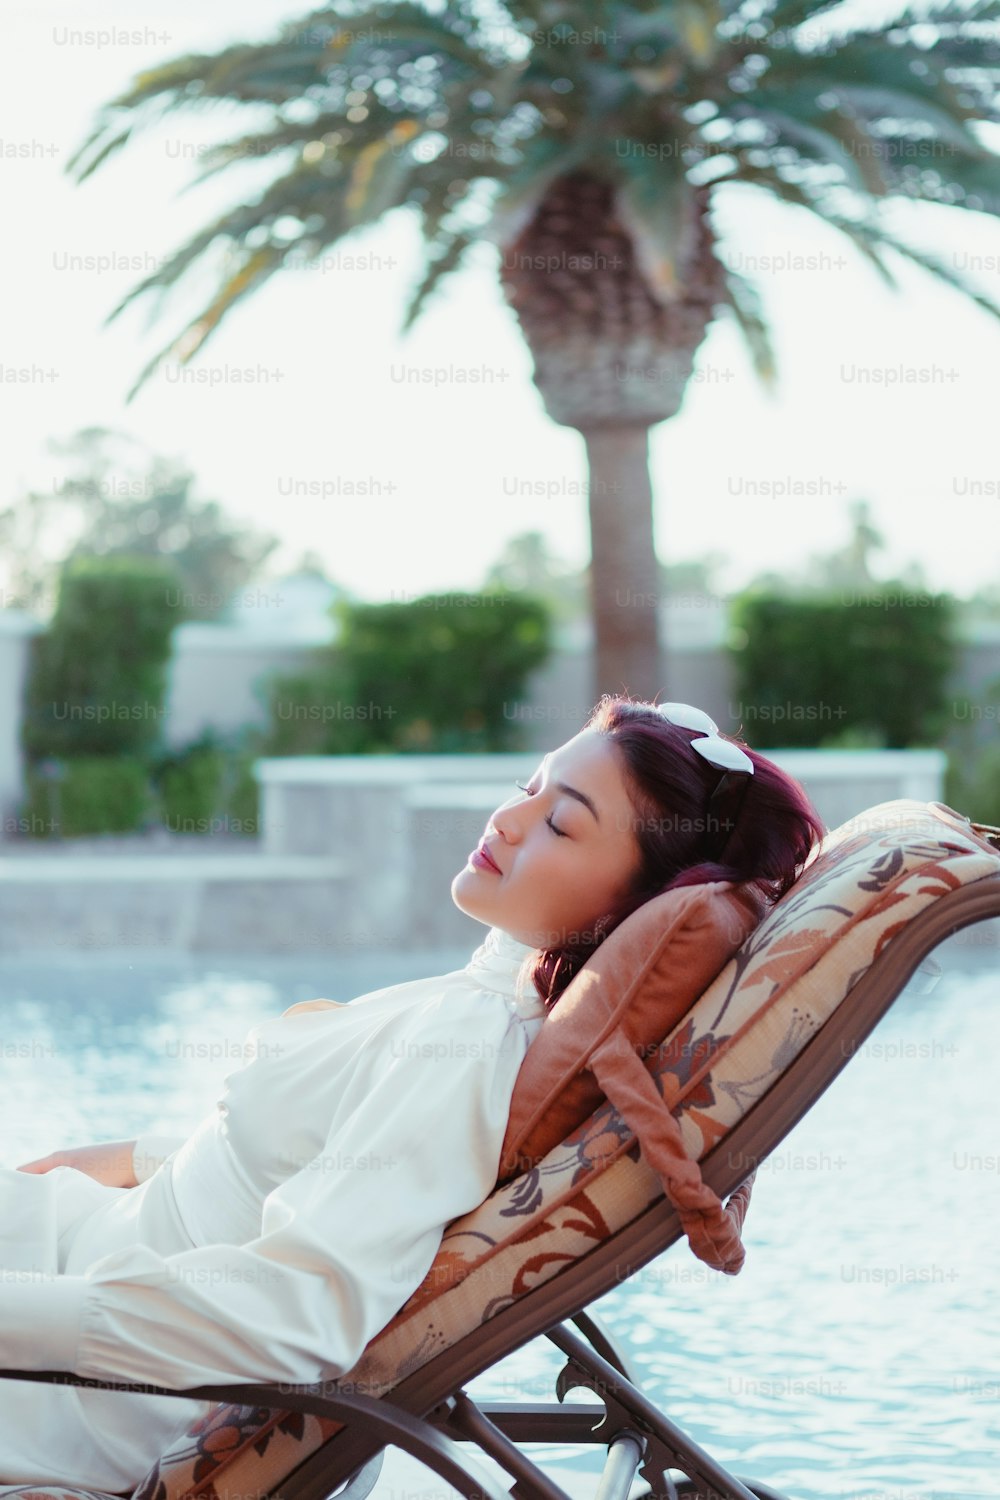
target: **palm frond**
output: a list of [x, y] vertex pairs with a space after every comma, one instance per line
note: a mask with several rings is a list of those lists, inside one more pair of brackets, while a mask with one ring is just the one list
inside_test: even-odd
[[796, 95], [788, 95], [780, 106], [773, 107], [762, 98], [755, 102], [751, 117], [773, 128], [776, 144], [789, 143], [804, 159], [822, 162], [836, 169], [847, 184], [863, 194], [870, 193], [873, 180], [877, 191], [884, 191], [884, 181], [879, 177], [873, 179], [871, 172], [865, 170], [856, 151], [850, 148], [850, 142], [844, 138], [844, 122], [833, 121], [833, 131], [802, 116], [816, 111], [815, 103], [807, 100], [804, 104]]
[[[298, 217], [304, 224], [314, 221], [324, 229], [323, 244], [331, 243], [348, 232], [350, 227], [343, 212], [343, 187], [335, 179], [323, 179], [301, 164], [268, 186], [254, 201], [233, 206], [192, 237], [155, 271], [127, 292], [108, 317], [108, 323], [116, 317], [141, 294], [173, 286], [216, 240], [228, 241], [233, 254], [239, 255], [241, 246], [248, 250], [259, 248], [248, 241], [263, 229], [269, 231], [280, 218]], [[302, 248], [297, 240], [292, 240], [280, 245], [271, 240], [270, 249], [284, 259]], [[301, 240], [316, 243], [317, 229], [303, 229]]]
[[914, 99], [912, 94], [878, 85], [849, 84], [838, 86], [838, 94], [861, 115], [867, 119], [892, 118], [903, 119], [923, 127], [929, 127], [928, 133], [950, 145], [961, 154], [985, 160], [993, 154], [973, 133], [963, 119], [957, 119], [945, 109], [926, 98]]
[[879, 246], [889, 249], [922, 268], [935, 278], [962, 294], [992, 316], [1000, 319], [1000, 305], [980, 291], [971, 281], [960, 273], [954, 265], [950, 264], [934, 253], [917, 248], [880, 228], [869, 228], [867, 232], [875, 239]]
[[811, 0], [778, 0], [765, 13], [764, 20], [774, 30], [792, 29], [806, 22], [810, 22], [840, 5], [843, 0]]
[[87, 139], [76, 152], [71, 155], [65, 166], [66, 173], [72, 173], [85, 154], [89, 146], [106, 135], [99, 149], [76, 180], [83, 182], [109, 157], [127, 143], [133, 132], [133, 125], [130, 124], [116, 134], [108, 132], [103, 128]]
[[826, 196], [818, 196], [803, 185], [787, 181], [772, 168], [757, 168], [741, 160], [732, 175], [726, 179], [726, 186], [748, 186], [764, 190], [771, 196], [807, 211], [810, 215], [835, 228], [851, 240], [857, 250], [870, 264], [888, 289], [897, 290], [897, 282], [879, 254], [873, 236], [877, 237], [877, 230], [866, 228], [868, 221], [847, 218], [834, 207]]
[[669, 301], [681, 294], [695, 241], [695, 195], [679, 153], [669, 156], [670, 171], [663, 171], [664, 163], [654, 160], [626, 157], [622, 165], [622, 178], [616, 198], [618, 211], [634, 245], [638, 262], [651, 289], [661, 301]]
[[[1000, 19], [1000, 0], [929, 0], [926, 8], [922, 9], [919, 18], [913, 17], [913, 23], [926, 24], [936, 26], [940, 24], [981, 22]], [[903, 17], [897, 24], [909, 23], [910, 17]]]
[[182, 366], [188, 364], [231, 310], [277, 269], [284, 254], [271, 246], [265, 246], [251, 254], [240, 268], [231, 275], [217, 294], [199, 316], [191, 321], [179, 336], [164, 347], [148, 362], [125, 397], [127, 405], [170, 355], [175, 355]]
[[933, 163], [946, 186], [953, 185], [959, 189], [963, 206], [975, 210], [980, 210], [1000, 217], [1000, 159], [994, 158], [988, 161], [973, 162], [950, 159], [943, 165], [939, 160]]
[[[419, 213], [426, 265], [405, 316], [408, 329], [434, 291], [478, 239], [504, 246], [521, 232], [558, 176], [580, 170], [610, 179], [648, 285], [665, 300], [684, 288], [695, 192], [745, 184], [814, 215], [847, 237], [888, 286], [897, 249], [995, 312], [950, 266], [895, 240], [878, 219], [880, 204], [904, 197], [1000, 215], [1000, 157], [988, 146], [983, 126], [1000, 121], [1000, 37], [975, 33], [1000, 21], [1000, 0], [928, 0], [921, 10], [874, 24], [835, 24], [839, 0], [505, 0], [493, 10], [474, 0], [337, 0], [281, 25], [268, 41], [228, 45], [213, 55], [185, 55], [146, 70], [102, 110], [68, 167], [82, 181], [169, 111], [241, 110], [240, 127], [201, 155], [196, 183], [254, 158], [268, 159], [275, 172], [265, 189], [216, 217], [122, 299], [111, 318], [144, 293], [164, 297], [217, 243], [229, 249], [228, 268], [200, 317], [145, 368], [138, 385], [176, 348], [188, 360], [255, 289], [306, 247], [313, 253], [405, 206]], [[757, 295], [732, 272], [727, 297], [765, 381], [775, 365]]]
[[730, 308], [748, 348], [755, 372], [766, 390], [773, 392], [777, 381], [777, 361], [769, 328], [757, 290], [737, 271], [728, 267], [725, 272], [726, 305]]
[[196, 186], [235, 163], [274, 155], [282, 151], [322, 141], [323, 136], [335, 132], [344, 136], [353, 133], [351, 127], [346, 125], [343, 109], [333, 112], [326, 112], [310, 122], [292, 122], [280, 121], [270, 129], [253, 132], [207, 148], [201, 155], [202, 171], [191, 180], [190, 186]]
[[862, 223], [845, 219], [838, 215], [831, 213], [826, 216], [826, 222], [837, 229], [848, 238], [859, 252], [869, 263], [887, 288], [894, 291], [898, 290], [898, 282], [880, 254], [881, 236], [878, 231]]
[[934, 71], [933, 55], [919, 49], [875, 44], [872, 40], [856, 46], [850, 37], [815, 52], [802, 55], [786, 47], [761, 46], [769, 66], [762, 85], [764, 92], [789, 87], [810, 91], [817, 97], [828, 92], [843, 98], [856, 97], [866, 112], [882, 113], [924, 122], [973, 153], [983, 150], [979, 142], [966, 127], [981, 116], [975, 101], [964, 102], [961, 90]]
[[429, 258], [426, 270], [419, 284], [409, 300], [402, 327], [404, 333], [408, 332], [421, 314], [428, 299], [444, 278], [459, 268], [466, 253], [476, 241], [476, 237], [469, 233], [459, 232], [446, 238], [439, 253]]
[[755, 153], [743, 149], [732, 154], [732, 166], [727, 169], [726, 174], [716, 179], [717, 185], [748, 185], [761, 188], [777, 198], [803, 208], [820, 216], [825, 215], [825, 204], [822, 194], [816, 192], [808, 182], [790, 180], [780, 172], [774, 163], [760, 164], [755, 160]]
[[349, 223], [353, 227], [374, 221], [390, 209], [399, 206], [403, 189], [409, 180], [415, 165], [408, 148], [415, 138], [421, 134], [423, 128], [416, 120], [406, 119], [396, 123], [377, 140], [370, 141], [356, 157], [345, 194], [345, 208]]

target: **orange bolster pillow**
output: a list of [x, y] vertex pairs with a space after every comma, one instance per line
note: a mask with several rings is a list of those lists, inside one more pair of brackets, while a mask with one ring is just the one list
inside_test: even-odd
[[760, 922], [766, 907], [753, 887], [718, 881], [672, 890], [651, 899], [622, 922], [593, 953], [562, 994], [529, 1046], [516, 1079], [499, 1165], [498, 1183], [531, 1168], [591, 1116], [605, 1098], [590, 1061], [610, 1043], [652, 1059], [660, 1043], [668, 1036]]

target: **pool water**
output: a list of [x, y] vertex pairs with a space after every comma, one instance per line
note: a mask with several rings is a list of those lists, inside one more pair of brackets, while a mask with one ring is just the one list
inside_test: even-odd
[[[748, 1262], [735, 1279], [713, 1273], [680, 1244], [593, 1305], [640, 1372], [646, 1392], [715, 1457], [745, 1478], [760, 1478], [798, 1500], [957, 1500], [1000, 1495], [1000, 1081], [1000, 971], [947, 969], [928, 993], [907, 990], [822, 1099], [760, 1170], [744, 1232]], [[144, 1129], [186, 1133], [212, 1110], [222, 1076], [240, 1063], [246, 1030], [303, 998], [345, 999], [388, 984], [459, 966], [468, 955], [288, 959], [92, 956], [37, 962], [11, 956], [0, 961], [0, 1064], [3, 1070], [3, 1165], [14, 1166], [62, 1146], [134, 1136]], [[539, 1339], [472, 1383], [470, 1393], [484, 1399], [552, 1400], [562, 1357], [548, 1341]], [[601, 1462], [597, 1449], [558, 1453], [540, 1446], [529, 1451], [574, 1496], [593, 1495]], [[427, 1495], [451, 1493], [430, 1475]]]

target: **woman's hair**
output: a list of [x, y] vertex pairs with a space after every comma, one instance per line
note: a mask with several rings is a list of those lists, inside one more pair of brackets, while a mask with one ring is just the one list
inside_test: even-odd
[[590, 955], [625, 918], [652, 897], [672, 889], [714, 881], [727, 881], [754, 887], [767, 904], [773, 904], [791, 887], [826, 828], [800, 785], [775, 765], [732, 736], [721, 736], [739, 746], [753, 760], [754, 775], [730, 776], [716, 802], [712, 795], [722, 783], [723, 772], [689, 747], [702, 733], [671, 724], [654, 704], [608, 693], [601, 698], [584, 727], [605, 734], [617, 749], [634, 815], [633, 827], [640, 855], [639, 872], [628, 896], [588, 932], [572, 933], [573, 942], [541, 951], [529, 972], [548, 1010], [552, 1007]]

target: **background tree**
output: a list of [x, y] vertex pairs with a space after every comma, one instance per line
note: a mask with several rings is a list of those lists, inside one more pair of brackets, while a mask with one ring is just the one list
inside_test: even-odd
[[774, 379], [774, 350], [755, 288], [721, 258], [710, 211], [717, 192], [737, 184], [799, 207], [846, 236], [891, 288], [895, 261], [904, 256], [998, 316], [1000, 311], [951, 265], [895, 233], [890, 209], [908, 198], [993, 215], [1000, 213], [1000, 161], [982, 128], [998, 122], [1000, 0], [931, 0], [917, 11], [825, 35], [813, 23], [838, 0], [689, 0], [597, 6], [590, 0], [446, 0], [432, 13], [410, 0], [387, 0], [367, 10], [340, 2], [285, 25], [274, 39], [175, 58], [138, 76], [105, 110], [68, 167], [83, 180], [147, 122], [178, 108], [201, 112], [220, 101], [250, 106], [253, 128], [209, 152], [201, 179], [249, 159], [273, 158], [275, 177], [254, 200], [239, 202], [190, 239], [124, 299], [170, 288], [219, 241], [226, 267], [207, 307], [141, 372], [139, 385], [166, 354], [189, 361], [231, 311], [289, 261], [311, 256], [400, 207], [417, 215], [426, 246], [426, 269], [407, 310], [408, 327], [436, 285], [484, 237], [497, 243], [500, 279], [534, 357], [534, 377], [551, 417], [583, 434], [590, 471], [591, 593], [596, 642], [596, 687], [652, 694], [663, 688], [656, 610], [620, 607], [623, 588], [641, 600], [657, 589], [647, 429], [678, 412], [707, 328], [722, 309], [737, 319], [762, 380]]
[[554, 623], [565, 624], [587, 616], [587, 571], [568, 569], [555, 558], [550, 551], [543, 533], [533, 531], [519, 534], [510, 538], [497, 561], [488, 569], [481, 590], [487, 594], [495, 590], [528, 593], [544, 602]]
[[786, 569], [780, 572], [767, 570], [757, 574], [746, 585], [746, 591], [764, 591], [777, 595], [798, 596], [820, 592], [829, 594], [839, 589], [866, 589], [870, 591], [884, 586], [884, 580], [877, 579], [870, 566], [871, 555], [884, 549], [885, 543], [872, 518], [870, 503], [864, 499], [853, 502], [848, 508], [850, 531], [846, 544], [829, 552], [813, 553], [799, 573]]
[[46, 490], [29, 490], [0, 513], [0, 546], [8, 571], [6, 592], [12, 602], [47, 616], [53, 610], [59, 569], [64, 560], [81, 557], [135, 556], [170, 560], [176, 572], [177, 618], [213, 619], [225, 615], [234, 594], [256, 578], [279, 541], [231, 519], [218, 502], [197, 500], [192, 493], [196, 477], [178, 460], [152, 455], [128, 435], [105, 428], [84, 428], [66, 440], [49, 442], [49, 451], [67, 462], [70, 473]]

